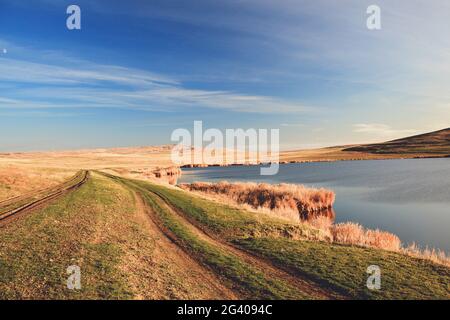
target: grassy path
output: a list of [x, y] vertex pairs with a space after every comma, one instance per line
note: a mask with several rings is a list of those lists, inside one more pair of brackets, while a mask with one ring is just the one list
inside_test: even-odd
[[[119, 267], [121, 251], [117, 232], [102, 232], [114, 228], [113, 223], [118, 214], [114, 214], [115, 208], [124, 215], [129, 215], [133, 209], [127, 192], [116, 187], [105, 179], [92, 177], [80, 188], [60, 198], [35, 212], [9, 224], [0, 229], [0, 299], [61, 299], [128, 298], [133, 296], [124, 280], [126, 275]], [[75, 264], [81, 268], [81, 278], [82, 290], [68, 290], [66, 283], [68, 277], [67, 268]]]
[[264, 299], [324, 299], [338, 296], [334, 293], [329, 292], [300, 277], [294, 277], [262, 259], [257, 258], [227, 243], [209, 235], [194, 225], [155, 192], [149, 189], [149, 184], [109, 176], [140, 193], [149, 206], [151, 206], [159, 221], [160, 227], [181, 247], [194, 256], [205, 265], [212, 269], [234, 291], [244, 298]]
[[[0, 299], [204, 299], [235, 298], [234, 294], [220, 283], [213, 274], [195, 261], [165, 236], [149, 217], [147, 209], [132, 191], [111, 180], [93, 173], [91, 178], [83, 186], [51, 203], [46, 207], [9, 224], [0, 229]], [[66, 283], [68, 276], [66, 269], [72, 265], [80, 266], [81, 273], [81, 290], [68, 290]]]
[[[220, 280], [210, 271], [203, 267], [191, 257], [182, 250], [168, 237], [164, 234], [154, 221], [154, 213], [151, 208], [147, 206], [141, 196], [137, 193], [133, 191], [135, 198], [136, 208], [136, 212], [154, 242], [154, 249], [152, 253], [152, 263], [143, 266], [139, 263], [135, 264], [136, 258], [126, 259], [124, 264], [129, 274], [130, 284], [138, 290], [134, 291], [141, 293], [137, 298], [154, 299], [182, 298], [187, 299], [238, 299], [237, 295], [223, 285]], [[151, 281], [142, 271], [148, 272], [155, 281]], [[134, 250], [130, 250], [125, 254], [129, 255]], [[145, 286], [144, 283], [150, 283], [152, 286]]]

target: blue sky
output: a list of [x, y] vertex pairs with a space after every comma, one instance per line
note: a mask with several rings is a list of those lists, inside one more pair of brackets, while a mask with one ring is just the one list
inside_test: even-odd
[[[285, 149], [314, 147], [341, 144], [380, 141], [448, 127], [450, 120], [450, 4], [443, 1], [352, 1], [247, 0], [200, 1], [89, 1], [33, 0], [24, 2], [0, 0], [0, 151], [44, 150], [161, 144], [170, 142], [170, 133], [177, 128], [192, 128], [193, 120], [203, 120], [205, 127], [224, 128], [280, 128], [281, 147]], [[366, 28], [366, 7], [375, 3], [381, 7], [382, 30], [371, 31]], [[82, 30], [69, 31], [66, 27], [66, 9], [72, 3], [81, 7]]]

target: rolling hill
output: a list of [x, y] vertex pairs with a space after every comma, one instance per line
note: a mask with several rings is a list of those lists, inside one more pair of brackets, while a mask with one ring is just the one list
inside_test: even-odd
[[446, 128], [441, 130], [394, 140], [382, 143], [361, 145], [343, 149], [343, 151], [352, 151], [365, 152], [379, 154], [428, 154], [450, 156], [450, 128]]
[[281, 162], [303, 162], [326, 161], [357, 160], [401, 159], [408, 158], [423, 158], [446, 157], [450, 157], [450, 128], [440, 130], [380, 143], [355, 145], [349, 145], [329, 147], [315, 149], [297, 150], [281, 152], [280, 157]]

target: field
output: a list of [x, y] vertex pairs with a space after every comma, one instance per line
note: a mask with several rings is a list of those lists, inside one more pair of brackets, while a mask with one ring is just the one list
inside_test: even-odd
[[5, 165], [0, 167], [0, 201], [8, 199], [39, 189], [43, 189], [54, 186], [59, 183], [60, 183], [72, 175], [76, 170], [69, 170], [62, 168], [48, 168], [26, 167], [15, 165]]
[[[176, 175], [178, 172], [171, 159], [172, 144], [162, 146], [135, 147], [65, 151], [16, 153], [0, 153], [0, 185], [1, 197], [7, 198], [21, 192], [30, 191], [36, 185], [40, 184], [44, 187], [60, 182], [78, 170], [83, 169], [100, 170], [132, 178], [152, 179], [159, 176], [158, 171], [165, 175]], [[284, 151], [280, 152], [280, 162], [297, 162], [386, 159], [435, 157], [446, 157], [450, 155], [450, 128], [426, 134], [377, 144], [338, 146], [316, 149]], [[160, 170], [169, 168], [169, 170]]]
[[0, 153], [0, 190], [4, 189], [9, 190], [7, 194], [0, 194], [5, 198], [17, 195], [21, 193], [56, 184], [81, 169], [96, 169], [132, 178], [153, 179], [157, 178], [159, 170], [172, 167], [170, 156], [171, 146], [150, 146], [148, 147], [138, 147], [82, 150], [70, 151], [44, 152], [12, 153]]
[[[210, 298], [233, 299], [245, 298], [260, 299], [364, 299], [450, 298], [450, 269], [425, 260], [387, 251], [354, 246], [332, 245], [323, 241], [310, 241], [322, 238], [321, 231], [305, 224], [294, 223], [239, 209], [204, 199], [173, 187], [120, 177], [95, 171], [81, 186], [48, 203], [45, 207], [33, 209], [0, 229], [0, 298], [5, 299], [125, 299], [157, 299]], [[366, 269], [371, 263], [383, 267], [383, 290], [372, 292], [365, 287]], [[72, 265], [80, 266], [82, 287], [79, 291], [66, 289], [67, 267]]]
[[[450, 299], [450, 271], [447, 258], [434, 253], [427, 255], [400, 247], [400, 240], [394, 235], [374, 230], [367, 230], [355, 224], [331, 224], [315, 214], [324, 208], [329, 210], [334, 200], [334, 192], [327, 190], [314, 190], [291, 185], [221, 184], [196, 184], [180, 188], [169, 185], [175, 183], [180, 168], [173, 167], [170, 158], [171, 146], [0, 154], [0, 299]], [[369, 159], [406, 156], [424, 156], [415, 146], [428, 137], [412, 138], [410, 153], [382, 153], [377, 145], [364, 151], [346, 151], [341, 147], [282, 153], [282, 160], [292, 161]], [[382, 290], [369, 290], [366, 285], [369, 265], [378, 265], [382, 271]], [[67, 287], [69, 266], [79, 266], [81, 273], [81, 288], [72, 290]], [[436, 146], [446, 136], [439, 132], [439, 140], [433, 150], [444, 149]]]

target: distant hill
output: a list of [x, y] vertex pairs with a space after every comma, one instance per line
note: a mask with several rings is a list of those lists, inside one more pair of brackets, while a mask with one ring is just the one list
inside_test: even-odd
[[281, 163], [292, 162], [336, 161], [345, 160], [367, 160], [390, 159], [421, 158], [450, 157], [450, 127], [442, 130], [413, 136], [381, 143], [358, 145], [337, 146], [317, 149], [294, 150], [281, 152], [280, 159]]
[[394, 140], [382, 143], [371, 144], [355, 146], [343, 149], [343, 151], [350, 151], [365, 152], [375, 154], [429, 154], [446, 156], [450, 156], [450, 128], [446, 128], [441, 130]]

